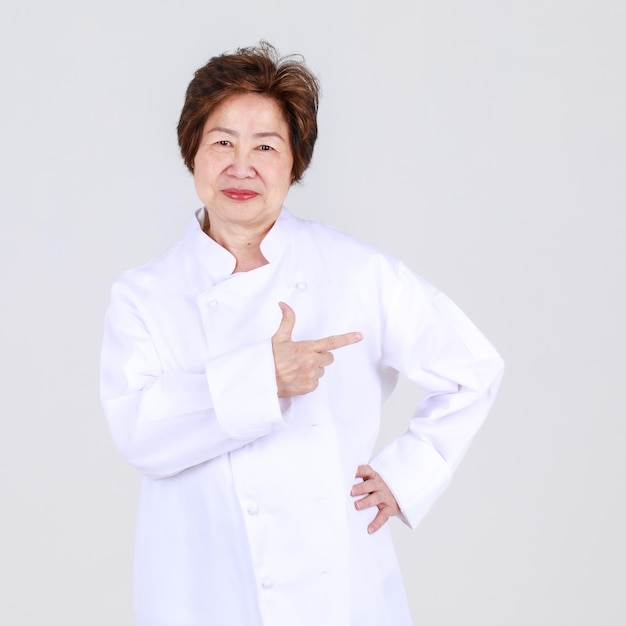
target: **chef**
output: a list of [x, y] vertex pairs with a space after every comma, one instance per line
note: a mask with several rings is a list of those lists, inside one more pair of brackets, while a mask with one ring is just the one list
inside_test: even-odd
[[[103, 405], [114, 441], [127, 461], [143, 473], [137, 530], [135, 568], [135, 626], [407, 626], [411, 621], [387, 522], [392, 515], [414, 528], [442, 492], [492, 405], [503, 369], [501, 358], [463, 313], [441, 292], [391, 256], [323, 224], [296, 218], [283, 207], [289, 188], [301, 178], [311, 160], [317, 135], [318, 81], [300, 58], [281, 56], [266, 42], [215, 57], [196, 72], [189, 86], [178, 126], [179, 146], [201, 202], [181, 240], [155, 261], [124, 273], [113, 286], [103, 339], [101, 390]], [[383, 404], [401, 374], [426, 392], [404, 433], [372, 457]]]

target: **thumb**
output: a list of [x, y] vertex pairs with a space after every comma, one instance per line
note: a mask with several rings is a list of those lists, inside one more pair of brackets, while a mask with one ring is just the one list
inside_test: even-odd
[[275, 342], [282, 342], [291, 341], [292, 332], [295, 325], [296, 318], [295, 313], [289, 305], [283, 302], [279, 302], [279, 306], [282, 312], [282, 319], [276, 332], [272, 339]]

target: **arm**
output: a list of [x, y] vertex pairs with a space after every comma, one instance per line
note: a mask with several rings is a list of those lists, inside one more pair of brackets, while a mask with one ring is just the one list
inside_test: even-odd
[[269, 339], [208, 360], [199, 371], [163, 371], [157, 348], [133, 301], [132, 292], [123, 283], [113, 287], [112, 300], [106, 315], [101, 361], [101, 394], [103, 406], [114, 441], [127, 461], [151, 477], [159, 478], [171, 475], [240, 447], [283, 426], [277, 392], [271, 343]]
[[453, 472], [460, 462], [494, 402], [503, 371], [503, 362], [491, 345], [468, 319], [446, 296], [412, 274], [402, 264], [399, 268], [395, 287], [388, 300], [383, 345], [385, 363], [396, 369], [421, 388], [429, 392], [416, 409], [407, 432], [390, 443], [371, 460], [372, 471], [379, 475], [399, 506], [402, 519], [412, 527], [416, 526], [448, 484]]
[[295, 312], [282, 302], [283, 317], [273, 339], [245, 346], [206, 361], [199, 371], [163, 371], [157, 347], [134, 303], [133, 292], [122, 284], [114, 286], [111, 304], [107, 312], [101, 362], [101, 387], [102, 401], [114, 440], [127, 461], [151, 477], [165, 477], [234, 450], [284, 427], [279, 399], [310, 392], [317, 387], [318, 380], [333, 360], [331, 351], [361, 340], [360, 333], [348, 333], [310, 341], [292, 342], [291, 335], [295, 322]]

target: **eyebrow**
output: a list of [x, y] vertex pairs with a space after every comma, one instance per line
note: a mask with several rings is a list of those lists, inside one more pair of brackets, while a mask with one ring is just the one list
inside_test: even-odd
[[[263, 131], [265, 132], [254, 133], [252, 137], [257, 138], [276, 137], [285, 142], [285, 140], [280, 133], [273, 131]], [[231, 129], [224, 127], [217, 126], [207, 130], [205, 134], [208, 134], [212, 132], [222, 132], [229, 135], [237, 137], [238, 133]]]

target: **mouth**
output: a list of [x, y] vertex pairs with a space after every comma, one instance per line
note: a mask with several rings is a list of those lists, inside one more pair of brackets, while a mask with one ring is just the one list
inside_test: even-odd
[[257, 192], [247, 189], [232, 188], [228, 188], [221, 191], [225, 196], [232, 200], [239, 201], [246, 201], [255, 198], [258, 194]]

